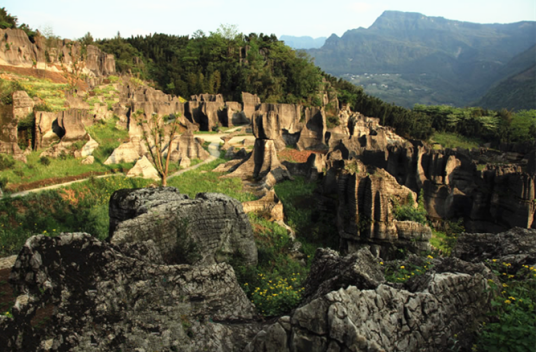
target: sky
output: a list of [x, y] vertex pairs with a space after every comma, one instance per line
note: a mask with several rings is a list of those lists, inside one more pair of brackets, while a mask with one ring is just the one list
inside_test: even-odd
[[77, 39], [90, 32], [94, 38], [112, 38], [119, 32], [122, 37], [155, 33], [163, 33], [177, 35], [190, 35], [199, 29], [208, 34], [217, 30], [220, 25], [236, 25], [239, 32], [247, 34], [254, 32], [267, 34], [320, 37], [329, 37], [332, 33], [342, 37], [345, 31], [361, 27], [368, 28], [385, 10], [392, 10], [421, 13], [427, 16], [438, 16], [453, 20], [481, 23], [507, 23], [536, 20], [536, 0], [376, 0], [362, 1], [340, 0], [333, 1], [319, 0], [275, 0], [258, 2], [253, 0], [105, 0], [82, 1], [78, 0], [0, 0], [0, 7], [5, 7], [8, 13], [18, 17], [19, 24], [26, 23], [32, 28], [52, 30], [54, 34], [63, 38]]

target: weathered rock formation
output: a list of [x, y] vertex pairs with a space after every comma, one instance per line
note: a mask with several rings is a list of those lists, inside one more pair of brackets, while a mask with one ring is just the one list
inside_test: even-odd
[[17, 132], [18, 134], [18, 120], [14, 118], [12, 106], [8, 106], [0, 104], [0, 153], [11, 154], [15, 159], [19, 160], [26, 161], [26, 157], [25, 157], [17, 143], [18, 137]]
[[120, 163], [125, 162], [133, 162], [139, 159], [143, 155], [149, 152], [148, 151], [144, 144], [140, 143], [140, 139], [133, 139], [127, 143], [123, 143], [113, 151], [111, 155], [105, 160], [104, 164], [107, 165]]
[[[173, 147], [171, 151], [172, 155], [170, 157], [172, 161], [177, 162], [187, 159], [198, 159], [205, 160], [211, 156], [203, 147], [201, 142], [195, 137], [191, 131], [187, 131], [177, 138], [177, 140], [172, 145]], [[181, 165], [184, 166], [184, 165], [181, 161]]]
[[[394, 177], [382, 169], [368, 168], [358, 161], [350, 161], [344, 163], [337, 177], [338, 200], [337, 223], [339, 231], [341, 251], [352, 253], [364, 244], [370, 245], [373, 253], [383, 258], [389, 258], [397, 248], [404, 248], [415, 253], [430, 250], [429, 240], [431, 236], [431, 230], [428, 226], [409, 221], [398, 221], [393, 217], [395, 204], [403, 205], [408, 203], [408, 199], [417, 199], [416, 194], [406, 187], [399, 184]], [[330, 173], [334, 172], [335, 168], [331, 168]], [[417, 207], [416, 203], [412, 206]]]
[[[86, 56], [82, 58], [81, 45], [77, 42], [73, 42], [67, 39], [63, 40], [59, 40], [52, 46], [47, 46], [45, 37], [40, 36], [36, 36], [33, 43], [22, 29], [0, 29], [0, 46], [4, 49], [0, 51], [0, 65], [5, 65], [21, 67], [31, 67], [59, 72], [64, 68], [71, 71], [73, 61], [83, 59], [85, 63], [82, 73], [94, 77], [104, 76], [115, 73], [115, 61], [114, 56], [103, 52], [95, 46], [89, 44], [86, 48]], [[59, 67], [61, 63], [62, 68]]]
[[146, 179], [161, 180], [160, 176], [158, 172], [150, 161], [143, 155], [136, 163], [132, 169], [131, 168], [127, 174], [127, 177], [141, 177]]
[[[42, 146], [56, 139], [51, 133], [57, 134], [61, 141], [41, 153], [41, 156], [56, 157], [63, 153], [68, 154], [72, 154], [78, 157], [84, 157], [90, 155], [98, 145], [89, 135], [84, 127], [93, 125], [93, 116], [88, 113], [88, 110], [78, 109], [70, 109], [68, 110], [55, 113], [52, 118], [49, 114], [38, 114], [39, 118], [39, 122], [35, 128], [39, 135], [36, 132], [37, 145]], [[71, 148], [72, 144], [77, 142], [83, 142], [84, 144], [80, 150]], [[44, 124], [49, 122], [54, 116], [57, 118], [53, 120], [49, 130]]]
[[464, 233], [458, 236], [455, 248], [453, 249], [452, 256], [457, 257], [463, 260], [476, 263], [494, 259], [500, 262], [515, 263], [519, 265], [532, 265], [536, 264], [536, 229], [529, 229], [517, 227], [505, 232], [495, 234], [485, 233]]
[[128, 189], [117, 191], [113, 194], [110, 200], [110, 243], [115, 244], [142, 242], [148, 240], [152, 240], [165, 258], [171, 258], [176, 254], [177, 246], [188, 246], [194, 242], [196, 248], [186, 248], [190, 253], [186, 261], [197, 264], [213, 264], [228, 260], [232, 257], [241, 258], [246, 265], [255, 265], [257, 261], [257, 251], [253, 237], [252, 229], [240, 203], [236, 200], [225, 195], [210, 193], [199, 193], [194, 200], [179, 193], [177, 189], [169, 187], [150, 189]]
[[25, 91], [15, 91], [12, 96], [13, 100], [13, 117], [18, 120], [24, 119], [29, 115], [33, 113], [33, 110], [35, 103], [28, 95]]
[[192, 122], [200, 126], [200, 129], [204, 131], [211, 131], [219, 125], [219, 114], [224, 108], [225, 104], [221, 94], [214, 95], [210, 94], [203, 94], [191, 96], [191, 99], [188, 103], [188, 107], [186, 115]]
[[359, 114], [354, 114], [348, 119], [350, 135], [329, 132], [326, 137], [331, 152], [339, 150], [344, 160], [355, 158], [368, 165], [383, 169], [396, 178], [399, 183], [415, 191], [424, 190], [425, 205], [429, 215], [434, 218], [449, 219], [465, 218], [465, 229], [472, 231], [500, 231], [515, 226], [535, 228], [536, 207], [533, 201], [536, 196], [535, 174], [530, 172], [529, 159], [532, 154], [528, 153], [526, 158], [517, 158], [528, 164], [501, 166], [488, 165], [482, 170], [477, 170], [477, 163], [501, 160], [500, 156], [485, 150], [433, 150], [421, 142], [409, 142], [396, 135], [392, 129], [381, 126], [378, 119], [365, 117]]
[[251, 94], [246, 92], [242, 92], [243, 111], [246, 118], [250, 121], [252, 120], [255, 112], [257, 108], [261, 103], [260, 98], [256, 95]]
[[[120, 248], [99, 241], [85, 233], [70, 233], [56, 237], [34, 236], [27, 241], [16, 261], [10, 279], [20, 293], [12, 310], [13, 318], [0, 315], [0, 344], [3, 349], [11, 351], [118, 351], [154, 350], [167, 351], [231, 351], [243, 348], [258, 330], [255, 324], [243, 323], [258, 318], [255, 309], [238, 284], [231, 267], [224, 263], [198, 267], [186, 265], [164, 265], [159, 252], [152, 241], [126, 244]], [[40, 329], [29, 324], [38, 310], [54, 305], [53, 314], [49, 322]]]
[[[318, 288], [318, 295], [314, 296], [290, 315], [281, 317], [278, 321], [264, 328], [243, 351], [308, 351], [437, 351], [446, 350], [454, 344], [449, 339], [456, 334], [461, 341], [467, 336], [469, 328], [485, 315], [489, 309], [492, 295], [486, 278], [481, 273], [469, 274], [458, 272], [427, 273], [419, 278], [413, 292], [383, 284], [383, 273], [370, 267], [380, 266], [371, 261], [372, 255], [362, 250], [353, 256], [341, 258], [334, 253], [319, 249], [308, 278], [309, 287]], [[325, 295], [324, 290], [333, 290]], [[322, 281], [330, 276], [332, 280]], [[308, 292], [317, 292], [313, 289]]]

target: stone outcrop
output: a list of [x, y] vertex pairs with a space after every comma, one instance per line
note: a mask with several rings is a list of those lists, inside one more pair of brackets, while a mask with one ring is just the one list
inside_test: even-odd
[[110, 243], [115, 244], [141, 242], [149, 240], [154, 241], [156, 246], [166, 258], [172, 258], [175, 254], [177, 246], [189, 246], [194, 242], [196, 248], [189, 248], [191, 256], [185, 261], [197, 264], [213, 264], [228, 260], [232, 257], [241, 258], [244, 264], [253, 265], [257, 264], [257, 251], [253, 237], [252, 228], [240, 202], [225, 195], [212, 193], [199, 193], [195, 199], [191, 199], [172, 188], [157, 188], [153, 189], [128, 189], [117, 191], [113, 194], [110, 200]]
[[[53, 46], [47, 46], [46, 39], [42, 36], [37, 36], [34, 38], [35, 42], [31, 41], [23, 30], [19, 29], [0, 29], [0, 46], [4, 49], [0, 51], [0, 65], [5, 65], [21, 67], [32, 67], [51, 71], [60, 72], [64, 68], [70, 71], [72, 67], [73, 58], [77, 60], [82, 57], [81, 44], [66, 39], [57, 41]], [[82, 73], [92, 77], [100, 77], [115, 73], [115, 61], [114, 56], [103, 52], [97, 47], [89, 44], [86, 48], [86, 56], [82, 58], [85, 63]]]
[[[69, 109], [69, 110], [52, 113], [42, 112], [36, 112], [36, 119], [35, 132], [36, 138], [35, 147], [38, 148], [50, 146], [54, 142], [59, 140], [59, 142], [53, 145], [40, 154], [43, 156], [56, 158], [61, 154], [71, 154], [77, 157], [85, 157], [91, 155], [94, 150], [98, 147], [98, 143], [87, 133], [85, 127], [93, 125], [93, 117], [87, 110], [81, 109]], [[80, 149], [72, 148], [73, 144], [78, 142], [84, 142], [83, 146]]]
[[141, 177], [147, 179], [160, 180], [160, 176], [158, 172], [150, 161], [144, 156], [138, 160], [132, 169], [130, 169], [126, 176], [129, 177]]
[[251, 119], [247, 118], [245, 112], [244, 112], [241, 104], [237, 102], [226, 102], [224, 107], [220, 113], [219, 116], [220, 123], [225, 127], [231, 127], [235, 125], [242, 125], [250, 123]]
[[52, 144], [60, 140], [60, 136], [62, 133], [57, 121], [57, 114], [53, 112], [36, 112], [35, 121], [35, 143], [34, 147], [36, 150], [42, 148], [47, 148]]
[[[284, 316], [262, 330], [247, 346], [243, 351], [297, 351], [438, 351], [447, 350], [455, 344], [449, 339], [455, 334], [460, 341], [468, 337], [471, 326], [485, 317], [485, 312], [489, 311], [492, 294], [486, 278], [480, 273], [468, 274], [461, 272], [428, 273], [420, 276], [415, 291], [397, 288], [382, 283], [381, 271], [366, 271], [375, 265], [372, 255], [363, 250], [350, 257], [341, 258], [329, 251], [318, 250], [307, 282], [322, 282], [322, 278], [332, 277], [318, 286], [321, 294], [311, 300], [307, 300], [289, 316]], [[326, 290], [334, 289], [325, 295], [322, 285], [327, 285]], [[357, 286], [352, 285], [352, 280], [356, 280]], [[315, 276], [321, 277], [316, 281]]]
[[140, 143], [139, 139], [133, 139], [135, 140], [125, 143], [123, 143], [113, 151], [111, 155], [105, 160], [104, 164], [107, 165], [120, 163], [125, 162], [133, 162], [139, 159], [143, 155], [148, 152], [147, 148], [141, 143]]
[[254, 213], [261, 214], [270, 221], [284, 221], [284, 216], [283, 205], [273, 189], [267, 191], [265, 195], [259, 199], [254, 201], [250, 201], [242, 203], [243, 208], [245, 213]]
[[377, 260], [372, 254], [368, 248], [363, 248], [354, 253], [341, 257], [338, 252], [330, 249], [318, 248], [316, 252], [310, 272], [304, 284], [303, 302], [308, 303], [331, 292], [353, 285], [361, 289], [374, 289], [386, 281], [385, 280], [382, 268], [378, 265]]
[[0, 153], [11, 154], [15, 159], [20, 160], [25, 162], [26, 158], [17, 143], [18, 137], [17, 132], [18, 121], [13, 115], [13, 107], [0, 104]]
[[[172, 144], [173, 147], [171, 151], [172, 155], [170, 157], [172, 161], [177, 162], [187, 159], [196, 159], [205, 160], [211, 156], [203, 147], [199, 140], [195, 137], [191, 131], [186, 131], [176, 139], [178, 140]], [[181, 166], [185, 166], [184, 165], [181, 161]]]
[[60, 112], [58, 118], [58, 125], [60, 129], [61, 137], [61, 142], [74, 142], [87, 139], [88, 134], [84, 127], [93, 125], [93, 116], [89, 114], [87, 110], [77, 109], [70, 109], [65, 111]]
[[278, 182], [287, 179], [292, 179], [285, 166], [281, 164], [277, 156], [277, 148], [276, 148], [273, 140], [261, 139], [257, 139], [255, 142], [254, 149], [246, 160], [238, 164], [234, 163], [231, 161], [229, 165], [233, 167], [225, 171], [232, 171], [224, 177], [242, 177], [240, 178], [252, 177], [259, 179], [266, 177], [268, 174], [272, 174]]
[[25, 91], [15, 91], [12, 96], [13, 100], [13, 117], [18, 120], [24, 119], [29, 115], [33, 113], [33, 109], [35, 104], [34, 102], [28, 95]]
[[325, 140], [326, 126], [326, 121], [324, 109], [314, 108], [306, 108], [304, 112], [305, 116], [304, 126], [301, 131], [297, 146], [299, 150], [326, 150]]
[[[399, 184], [394, 177], [382, 169], [368, 168], [356, 160], [345, 163], [338, 178], [338, 201], [337, 221], [342, 251], [351, 253], [364, 244], [370, 245], [373, 253], [384, 258], [389, 258], [397, 248], [404, 248], [415, 253], [430, 250], [431, 229], [427, 226], [408, 221], [396, 221], [393, 214], [395, 204], [405, 205], [409, 199], [417, 199], [416, 194], [406, 187]], [[417, 207], [416, 202], [412, 206]]]
[[242, 92], [243, 111], [246, 118], [250, 121], [251, 121], [257, 108], [261, 103], [260, 98], [256, 95], [245, 92]]
[[494, 259], [500, 262], [516, 263], [522, 265], [532, 265], [536, 264], [536, 229], [529, 229], [517, 227], [501, 233], [464, 233], [458, 236], [455, 247], [452, 252], [452, 256], [468, 261], [476, 263]]
[[532, 154], [528, 153], [526, 158], [516, 158], [527, 163], [526, 167], [515, 165], [500, 166], [488, 165], [482, 170], [477, 170], [477, 163], [481, 164], [485, 162], [504, 163], [503, 158], [492, 151], [482, 150], [434, 150], [421, 142], [416, 141], [410, 142], [395, 134], [392, 128], [383, 127], [379, 123], [379, 119], [366, 117], [354, 112], [348, 119], [349, 135], [334, 130], [326, 134], [330, 152], [339, 151], [345, 161], [354, 158], [368, 165], [383, 169], [396, 178], [397, 182], [417, 192], [423, 189], [426, 209], [431, 218], [452, 219], [464, 218], [465, 228], [471, 232], [486, 231], [497, 232], [515, 226], [535, 228], [536, 208], [534, 204], [536, 186], [535, 181], [535, 174], [530, 172], [529, 159]]
[[191, 96], [191, 100], [188, 102], [188, 106], [186, 116], [190, 121], [198, 125], [199, 125], [200, 130], [207, 131], [211, 131], [219, 125], [219, 114], [224, 108], [225, 104], [221, 94], [214, 95], [210, 94], [202, 94], [197, 96]]
[[[10, 281], [20, 293], [12, 310], [13, 318], [0, 315], [0, 344], [3, 349], [11, 351], [119, 351], [161, 350], [170, 351], [233, 351], [243, 348], [258, 330], [255, 324], [245, 323], [257, 318], [255, 308], [238, 285], [232, 268], [224, 263], [198, 267], [186, 265], [164, 265], [157, 249], [151, 241], [116, 247], [83, 233], [68, 233], [56, 237], [34, 236], [27, 240], [11, 272]], [[29, 323], [37, 311], [54, 305], [51, 320], [40, 328], [34, 327]]]

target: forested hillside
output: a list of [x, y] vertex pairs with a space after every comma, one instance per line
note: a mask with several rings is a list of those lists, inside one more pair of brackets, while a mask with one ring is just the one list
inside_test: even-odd
[[165, 92], [186, 97], [194, 94], [207, 93], [222, 93], [225, 99], [239, 101], [242, 90], [258, 95], [263, 102], [306, 103], [317, 91], [322, 80], [321, 70], [313, 65], [308, 56], [302, 53], [296, 53], [273, 35], [256, 34], [242, 35], [230, 28], [222, 27], [219, 31], [206, 35], [199, 30], [190, 37], [161, 34], [157, 34], [141, 37], [121, 38], [118, 34], [115, 38], [101, 40], [97, 43], [104, 51], [115, 54], [119, 71], [140, 74], [142, 78], [153, 79]]
[[498, 80], [475, 105], [493, 109], [499, 109], [503, 108], [515, 110], [530, 109], [536, 109], [536, 44], [529, 49], [513, 58], [500, 72], [500, 77]]

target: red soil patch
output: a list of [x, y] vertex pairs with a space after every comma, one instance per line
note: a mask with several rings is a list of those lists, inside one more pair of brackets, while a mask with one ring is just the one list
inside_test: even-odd
[[297, 163], [305, 163], [311, 154], [325, 154], [325, 152], [319, 151], [312, 151], [308, 150], [300, 151], [293, 149], [286, 149], [278, 153], [278, 156], [281, 161], [287, 161]]

